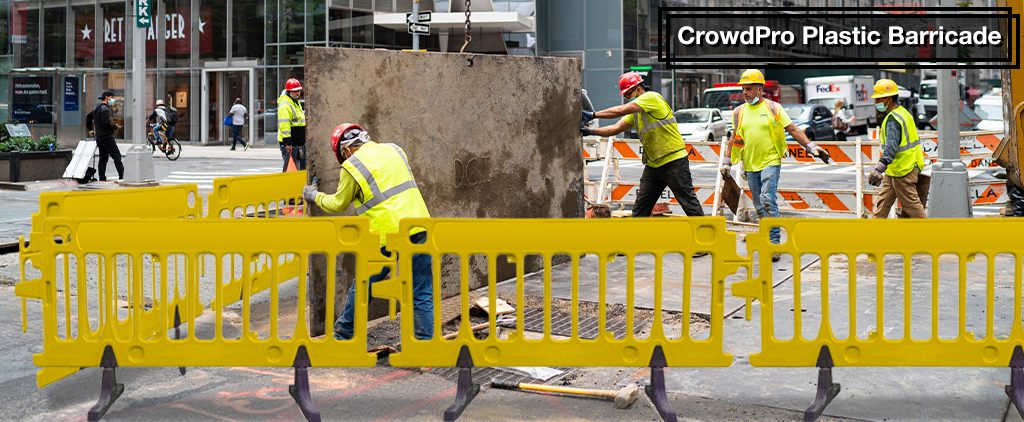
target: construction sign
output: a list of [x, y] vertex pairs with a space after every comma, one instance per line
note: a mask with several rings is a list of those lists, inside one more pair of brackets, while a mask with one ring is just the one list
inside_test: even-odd
[[991, 180], [993, 181], [971, 182], [969, 189], [970, 201], [973, 206], [994, 205], [1006, 203], [1008, 200], [1008, 195], [1005, 181], [999, 180]]
[[[857, 209], [857, 196], [855, 190], [843, 191], [822, 192], [808, 189], [779, 189], [777, 203], [781, 211], [855, 213]], [[609, 200], [604, 202], [627, 204], [634, 204], [639, 187], [639, 182], [608, 182], [612, 186], [608, 195]], [[694, 185], [694, 191], [698, 200], [703, 206], [713, 207], [714, 195], [714, 186]], [[679, 205], [670, 189], [666, 188], [662, 193], [658, 201]], [[597, 183], [587, 185], [585, 189], [585, 198], [592, 202], [597, 196]], [[863, 201], [864, 207], [869, 212], [873, 211], [874, 194], [865, 193]], [[742, 192], [752, 201], [752, 195], [748, 189]]]

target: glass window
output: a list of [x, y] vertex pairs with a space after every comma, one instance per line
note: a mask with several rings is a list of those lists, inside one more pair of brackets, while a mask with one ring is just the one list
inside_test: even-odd
[[306, 9], [306, 22], [305, 26], [307, 31], [306, 36], [306, 41], [310, 42], [325, 41], [326, 34], [327, 4], [325, 0], [307, 0]]
[[67, 63], [67, 38], [66, 33], [67, 15], [67, 11], [65, 7], [57, 8], [46, 8], [44, 14], [44, 55], [43, 66], [50, 67], [66, 67]]
[[276, 66], [278, 63], [278, 46], [267, 46], [266, 49], [265, 64], [268, 66]]
[[[12, 53], [10, 49], [11, 39], [9, 36], [11, 34], [10, 19], [10, 6], [5, 3], [0, 3], [0, 55], [8, 55]], [[7, 86], [5, 84], [1, 86]]]
[[[584, 0], [563, 0], [547, 2], [548, 22], [549, 30], [546, 38], [548, 44], [546, 48], [551, 51], [584, 50], [584, 41], [583, 37], [585, 28], [584, 17], [580, 12], [584, 7]], [[607, 14], [607, 8], [598, 12]]]
[[618, 10], [624, 6], [622, 1], [599, 0], [587, 2], [586, 13], [587, 24], [586, 29], [586, 49], [615, 49], [620, 48], [622, 33]]
[[[34, 67], [39, 66], [40, 60], [39, 18], [39, 11], [38, 6], [33, 7], [29, 6], [23, 11], [16, 10], [16, 20], [24, 21], [24, 40], [22, 44], [21, 57], [21, 63], [19, 67]], [[19, 26], [17, 22], [15, 28], [17, 32]], [[13, 4], [18, 7], [18, 3]], [[16, 38], [16, 42], [20, 39]]]
[[263, 59], [264, 37], [262, 25], [263, 13], [263, 0], [233, 0], [232, 4], [233, 10], [231, 14], [232, 24], [232, 59], [243, 60]]
[[304, 29], [305, 5], [304, 0], [281, 0], [280, 5], [280, 15], [279, 15], [281, 31], [280, 32], [280, 43], [295, 42], [304, 42]]
[[125, 29], [125, 3], [120, 2], [118, 3], [105, 3], [101, 5], [103, 24], [102, 34], [97, 33], [97, 36], [103, 35], [103, 67], [110, 69], [125, 69], [126, 36]]
[[635, 1], [627, 1], [622, 2], [623, 20], [623, 48], [626, 49], [636, 50], [638, 47], [637, 35], [638, 37], [638, 27], [637, 4]]
[[373, 44], [373, 15], [368, 12], [353, 11], [352, 28], [353, 43], [358, 43]]
[[[165, 67], [189, 67], [191, 63], [191, 35], [192, 30], [191, 19], [191, 5], [189, 0], [166, 0], [164, 21]], [[200, 34], [200, 41], [201, 51], [213, 47], [203, 42], [211, 40], [204, 30], [208, 24], [202, 26], [203, 30]], [[201, 23], [207, 22], [204, 19]], [[202, 8], [200, 14], [202, 16]]]
[[267, 43], [278, 43], [278, 0], [266, 0], [266, 5], [264, 21], [265, 35], [265, 39]]
[[331, 9], [329, 14], [330, 20], [328, 25], [329, 31], [329, 41], [347, 43], [351, 42], [351, 19], [352, 11], [345, 9]]
[[395, 42], [395, 30], [374, 25], [374, 42], [376, 47], [387, 48], [394, 48]]
[[280, 60], [281, 65], [304, 65], [304, 44], [290, 44], [281, 46], [282, 54]]
[[657, 51], [657, 37], [652, 37], [650, 23], [651, 22], [650, 15], [649, 2], [642, 0], [637, 0], [637, 16], [638, 44], [636, 49], [650, 51], [653, 44], [653, 51]]
[[216, 61], [226, 60], [227, 56], [227, 13], [226, 2], [211, 0], [202, 0], [200, 10], [200, 22], [199, 22], [201, 34], [200, 51], [200, 59]]
[[97, 38], [102, 36], [102, 31], [97, 31], [95, 23], [95, 6], [91, 5], [85, 6], [73, 6], [72, 11], [75, 26], [74, 37], [74, 67], [96, 67], [95, 58], [95, 42]]
[[[180, 141], [191, 141], [191, 126], [198, 123], [198, 119], [193, 119], [189, 101], [192, 94], [190, 82], [192, 77], [188, 70], [178, 71], [160, 72], [158, 77], [162, 78], [162, 91], [161, 96], [165, 103], [177, 110], [178, 118], [174, 131], [174, 138]], [[154, 104], [147, 104], [147, 107], [154, 107]]]

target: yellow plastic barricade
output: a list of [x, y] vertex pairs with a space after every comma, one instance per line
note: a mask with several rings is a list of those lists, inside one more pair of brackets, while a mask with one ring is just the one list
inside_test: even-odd
[[[391, 365], [403, 367], [458, 366], [460, 370], [457, 399], [445, 414], [445, 420], [455, 420], [480, 389], [472, 381], [472, 366], [606, 366], [651, 367], [651, 384], [646, 391], [664, 418], [674, 420], [675, 416], [665, 397], [663, 368], [667, 366], [729, 366], [733, 357], [722, 350], [722, 333], [724, 278], [749, 262], [736, 253], [735, 233], [726, 232], [726, 219], [719, 217], [700, 218], [609, 220], [550, 219], [406, 219], [401, 221], [400, 232], [387, 234], [387, 248], [398, 253], [398, 277], [374, 284], [374, 296], [400, 300], [402, 316], [402, 352], [390, 356]], [[542, 339], [527, 339], [523, 333], [524, 265], [516, 265], [517, 296], [515, 331], [505, 339], [498, 339], [494, 312], [489, 317], [490, 336], [484, 340], [474, 338], [468, 318], [463, 318], [457, 337], [450, 340], [442, 338], [439, 294], [433, 294], [434, 323], [432, 340], [418, 340], [414, 336], [412, 254], [430, 254], [433, 262], [433, 292], [441, 292], [440, 260], [444, 254], [457, 255], [461, 264], [462, 315], [469, 315], [468, 288], [469, 260], [471, 255], [487, 255], [489, 309], [496, 309], [496, 265], [500, 255], [514, 263], [523, 263], [528, 255], [541, 255], [545, 262], [544, 296], [547, 300], [545, 318], [546, 333]], [[684, 334], [677, 340], [665, 336], [661, 318], [662, 264], [667, 253], [680, 253], [689, 271], [691, 254], [708, 251], [715, 260], [711, 277], [710, 338], [696, 341]], [[572, 311], [573, 333], [569, 339], [551, 338], [551, 262], [554, 255], [571, 256], [573, 307]], [[580, 256], [584, 254], [596, 254], [600, 262], [599, 330], [595, 339], [579, 338], [578, 312]], [[648, 339], [639, 339], [633, 334], [634, 282], [634, 264], [637, 254], [650, 253], [655, 258], [653, 327]], [[618, 340], [606, 326], [606, 287], [625, 288], [627, 316], [625, 337]], [[605, 264], [616, 259], [628, 259], [627, 280], [609, 280]], [[689, 316], [690, 272], [685, 271], [682, 315]], [[425, 227], [428, 237], [424, 244], [413, 244], [409, 237], [410, 229]]]
[[[44, 238], [41, 232], [44, 220], [53, 217], [99, 217], [122, 218], [201, 218], [203, 205], [195, 184], [139, 189], [127, 189], [96, 191], [44, 192], [39, 195], [39, 211], [32, 216], [32, 241], [39, 242]], [[21, 282], [26, 280], [25, 270], [27, 261], [39, 266], [42, 255], [41, 250], [33, 243], [26, 244], [20, 237], [19, 257], [21, 272]], [[79, 371], [80, 367], [44, 367], [37, 375], [37, 384], [42, 387]], [[161, 321], [154, 319], [147, 319], [143, 327], [144, 332], [153, 334], [177, 326], [172, 318], [167, 320], [172, 326], [155, 325]], [[27, 316], [25, 299], [22, 298], [22, 317], [23, 331], [27, 330]], [[166, 308], [172, 317], [175, 317], [176, 303], [171, 303]], [[177, 318], [189, 320], [189, 316], [177, 314]], [[42, 278], [53, 278], [52, 274], [44, 274]]]
[[[301, 193], [306, 181], [307, 171], [298, 171], [259, 175], [218, 178], [213, 181], [214, 189], [208, 196], [208, 219], [233, 218], [248, 218], [250, 214], [254, 217], [279, 218], [303, 217], [304, 213], [302, 205]], [[251, 290], [262, 291], [270, 288], [269, 266], [268, 262], [255, 262], [250, 276]], [[278, 280], [285, 281], [298, 276], [299, 266], [296, 257], [286, 257], [286, 262], [280, 264], [281, 272]], [[223, 297], [230, 303], [240, 297], [242, 288], [241, 279], [235, 279], [225, 287], [227, 291]], [[202, 261], [199, 268], [205, 271]], [[236, 265], [232, 259], [231, 266]]]
[[[319, 414], [309, 398], [307, 367], [316, 366], [372, 367], [377, 357], [366, 352], [365, 329], [357, 330], [352, 340], [340, 341], [330, 336], [319, 339], [309, 338], [303, 306], [306, 302], [306, 268], [309, 255], [319, 253], [331, 256], [349, 252], [356, 256], [356, 278], [364, 280], [394, 262], [380, 254], [378, 234], [369, 231], [369, 220], [362, 217], [338, 218], [214, 220], [200, 219], [105, 219], [49, 218], [43, 221], [42, 236], [32, 245], [40, 250], [45, 278], [16, 284], [17, 296], [42, 300], [43, 352], [34, 356], [35, 364], [42, 367], [104, 367], [101, 401], [90, 411], [89, 420], [99, 420], [124, 388], [115, 381], [116, 366], [260, 366], [295, 367], [296, 383], [292, 394], [309, 420], [319, 420]], [[161, 327], [171, 326], [169, 312], [160, 304], [183, 298], [187, 316], [203, 312], [202, 296], [213, 294], [215, 303], [226, 303], [224, 284], [233, 277], [225, 259], [229, 255], [240, 255], [242, 279], [248, 278], [249, 264], [268, 254], [271, 258], [270, 319], [266, 335], [260, 335], [250, 321], [250, 299], [254, 292], [242, 286], [241, 331], [236, 338], [225, 338], [222, 325], [224, 307], [212, 309], [213, 329], [190, 322], [186, 338], [176, 339], [162, 331], [151, 337], [146, 330], [147, 319], [158, 320]], [[298, 318], [293, 334], [282, 334], [277, 323], [280, 270], [278, 256], [297, 254], [300, 264], [297, 305]], [[58, 293], [58, 285], [68, 286], [68, 275], [75, 275], [78, 309], [65, 306], [68, 297]], [[328, 315], [333, 315], [336, 259], [328, 259]], [[209, 254], [217, 264], [213, 273], [204, 278], [197, 275], [197, 262]], [[362, 289], [355, 315], [356, 323], [366, 327], [366, 291]], [[118, 291], [130, 291], [127, 303], [119, 303]], [[62, 280], [53, 278], [61, 264], [64, 268]], [[156, 271], [147, 273], [147, 260], [155, 263]], [[95, 275], [90, 267], [101, 269]]]
[[[1024, 330], [1021, 323], [1022, 292], [1020, 262], [1024, 247], [1019, 240], [1024, 234], [1024, 221], [978, 219], [864, 220], [768, 218], [761, 221], [759, 232], [747, 234], [748, 251], [759, 255], [759, 276], [732, 285], [733, 296], [747, 298], [747, 319], [751, 318], [751, 301], [756, 298], [760, 303], [762, 353], [750, 354], [750, 364], [760, 367], [819, 367], [818, 395], [805, 413], [805, 420], [815, 420], [840, 390], [839, 384], [832, 382], [831, 367], [836, 366], [926, 366], [1011, 367], [1013, 379], [1006, 391], [1018, 408], [1024, 403]], [[777, 313], [773, 301], [789, 299], [788, 293], [773, 292], [771, 258], [774, 253], [790, 254], [797, 263], [804, 254], [817, 254], [821, 266], [820, 283], [803, 286], [799, 265], [795, 269], [792, 281], [793, 303], [783, 307], [799, 310], [809, 306], [800, 302], [802, 291], [820, 301], [821, 317], [815, 338], [805, 338], [802, 312]], [[1015, 271], [1012, 329], [1008, 337], [994, 334], [995, 260], [998, 254], [1012, 254]], [[969, 331], [967, 324], [967, 286], [981, 284], [982, 280], [968, 280], [967, 264], [977, 255], [983, 255], [988, 263], [984, 315], [985, 335], [981, 336]], [[954, 317], [940, 310], [940, 287], [958, 300], [959, 326], [954, 336], [940, 336], [939, 320]], [[887, 255], [902, 259], [902, 285], [885, 288], [885, 259]], [[848, 294], [848, 303], [836, 303], [837, 310], [848, 306], [848, 326], [830, 317], [830, 294]], [[959, 264], [957, 280], [940, 280], [940, 258], [955, 255]], [[858, 285], [858, 255], [866, 255], [873, 268], [866, 270], [876, 280], [870, 286]], [[930, 283], [912, 282], [912, 272], [926, 258], [932, 264], [916, 271], [929, 271]], [[781, 245], [769, 243], [768, 230], [775, 227], [781, 227], [788, 235]], [[849, 271], [845, 281], [829, 279], [830, 270]], [[792, 313], [793, 331], [774, 323]], [[885, 334], [886, 323], [902, 325], [902, 332]], [[931, 306], [911, 301], [921, 292], [929, 297]], [[921, 329], [930, 326], [930, 336], [912, 335], [912, 328]], [[930, 321], [922, 324], [912, 323], [912, 315], [916, 318], [930, 315]], [[845, 256], [846, 263], [831, 263], [833, 255]], [[792, 339], [780, 340], [780, 333], [792, 333]], [[845, 338], [837, 338], [836, 331], [848, 333]], [[898, 302], [892, 299], [894, 294], [903, 295]], [[901, 312], [892, 311], [894, 301]]]

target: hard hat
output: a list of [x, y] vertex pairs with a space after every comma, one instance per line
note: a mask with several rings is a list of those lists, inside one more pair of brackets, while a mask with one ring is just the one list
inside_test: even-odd
[[299, 81], [295, 78], [291, 78], [286, 81], [285, 88], [286, 91], [294, 91], [301, 90], [303, 89]]
[[620, 76], [619, 83], [620, 95], [624, 95], [631, 89], [641, 84], [643, 80], [641, 76], [635, 72], [628, 72]]
[[344, 160], [341, 155], [342, 149], [349, 146], [358, 146], [370, 140], [368, 133], [358, 125], [349, 123], [344, 123], [335, 127], [332, 134], [331, 141], [332, 148], [339, 163], [342, 163]]
[[765, 85], [765, 80], [763, 74], [759, 70], [753, 69], [748, 69], [742, 73], [739, 83], [740, 85], [753, 84], [758, 84]]
[[156, 104], [157, 106], [164, 105], [164, 101], [161, 99], [160, 99], [156, 101]]
[[872, 99], [894, 96], [899, 95], [899, 89], [896, 83], [890, 79], [881, 79], [875, 83], [873, 91]]

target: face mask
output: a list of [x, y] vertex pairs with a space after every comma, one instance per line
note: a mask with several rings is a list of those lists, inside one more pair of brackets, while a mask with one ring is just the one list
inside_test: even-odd
[[887, 110], [888, 106], [883, 102], [881, 103], [875, 103], [874, 105], [876, 109], [877, 112], [882, 113], [883, 113]]
[[756, 98], [752, 100], [746, 100], [747, 104], [752, 105], [754, 105], [758, 103], [760, 99], [761, 98]]
[[110, 99], [109, 98], [108, 103], [110, 106], [114, 105], [115, 101], [114, 99]]

